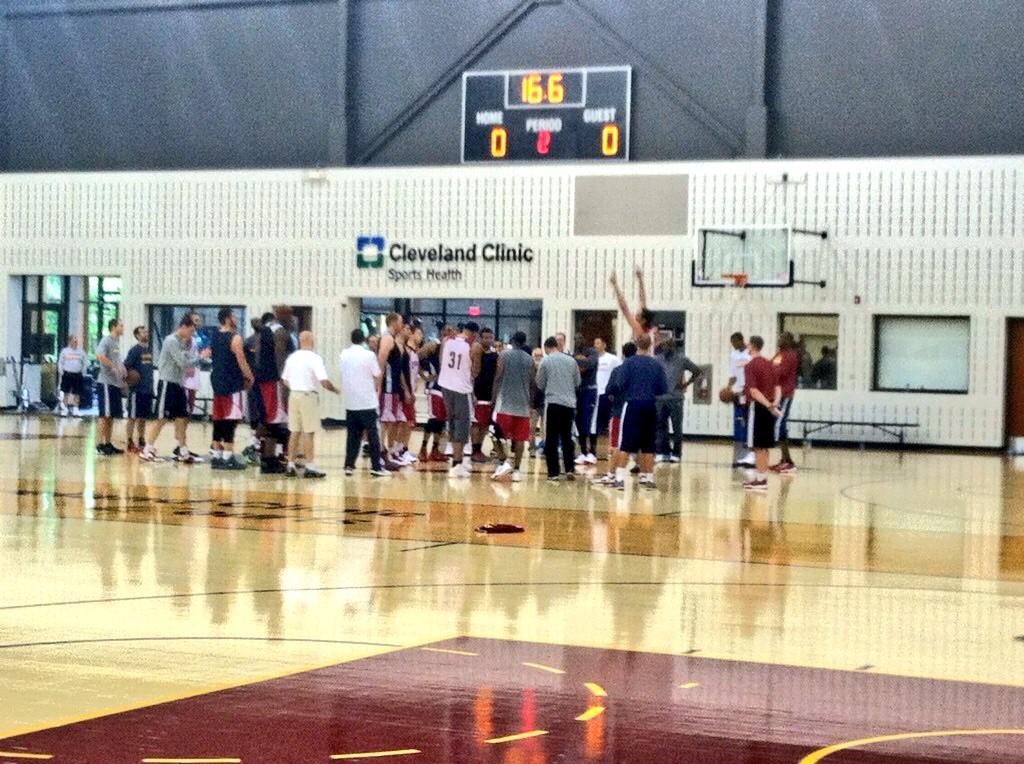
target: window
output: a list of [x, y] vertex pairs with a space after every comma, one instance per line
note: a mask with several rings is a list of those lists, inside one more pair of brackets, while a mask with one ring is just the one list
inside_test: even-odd
[[440, 324], [450, 323], [454, 326], [472, 319], [483, 328], [492, 328], [499, 340], [507, 340], [516, 331], [525, 331], [530, 346], [539, 346], [541, 341], [542, 305], [541, 300], [438, 299], [365, 298], [361, 302], [361, 326], [366, 335], [379, 334], [385, 329], [384, 321], [388, 313], [395, 312], [420, 320], [426, 338], [437, 338]]
[[122, 279], [118, 277], [91, 276], [86, 279], [84, 300], [86, 308], [86, 328], [83, 343], [86, 352], [93, 352], [99, 341], [107, 334], [109, 320], [119, 317], [122, 288]]
[[[210, 347], [212, 334], [219, 330], [217, 315], [223, 306], [195, 305], [150, 305], [148, 309], [148, 321], [151, 339], [151, 345], [155, 352], [158, 352], [163, 340], [177, 329], [181, 319], [186, 313], [193, 312], [200, 316], [202, 324], [197, 330], [195, 336], [198, 349]], [[244, 336], [251, 332], [246, 320], [246, 312], [244, 306], [233, 306], [238, 325], [238, 331]], [[127, 328], [127, 333], [131, 333], [131, 328]]]
[[67, 340], [68, 308], [66, 300], [68, 289], [68, 278], [61, 276], [22, 276], [22, 296], [21, 350], [23, 359], [31, 363], [42, 363], [47, 356], [56, 356]]
[[779, 318], [779, 332], [791, 332], [797, 343], [797, 351], [800, 357], [800, 363], [798, 371], [798, 389], [837, 390], [837, 360], [839, 317], [835, 314], [781, 314]]
[[968, 317], [875, 316], [875, 328], [874, 389], [879, 391], [939, 393], [968, 393], [969, 386], [970, 321]]

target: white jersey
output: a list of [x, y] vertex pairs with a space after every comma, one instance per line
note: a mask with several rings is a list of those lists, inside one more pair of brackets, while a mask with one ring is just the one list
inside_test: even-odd
[[749, 352], [745, 349], [738, 350], [734, 348], [730, 353], [729, 364], [729, 377], [734, 377], [736, 381], [733, 386], [733, 393], [742, 394], [745, 388], [745, 367], [751, 358]]
[[463, 335], [457, 335], [445, 341], [442, 348], [440, 362], [440, 371], [438, 381], [439, 386], [452, 392], [469, 394], [473, 392], [473, 384], [470, 353], [471, 346]]
[[605, 394], [607, 385], [613, 370], [622, 363], [621, 359], [612, 353], [605, 352], [599, 356], [596, 378], [597, 389], [600, 396]]

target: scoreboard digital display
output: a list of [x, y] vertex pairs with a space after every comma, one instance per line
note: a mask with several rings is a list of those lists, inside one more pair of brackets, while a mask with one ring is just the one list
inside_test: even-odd
[[631, 66], [464, 72], [463, 77], [463, 113], [462, 158], [463, 163], [547, 160], [628, 160], [631, 92]]

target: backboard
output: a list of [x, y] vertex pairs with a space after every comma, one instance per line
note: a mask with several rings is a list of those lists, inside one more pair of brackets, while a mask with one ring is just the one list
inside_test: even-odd
[[[699, 228], [697, 232], [697, 250], [693, 265], [693, 285], [700, 287], [721, 287], [741, 285], [747, 287], [791, 287], [794, 283], [794, 272], [792, 256], [792, 229], [788, 226], [762, 226], [737, 224], [728, 226], [711, 226]], [[742, 284], [738, 284], [737, 274], [747, 274]]]

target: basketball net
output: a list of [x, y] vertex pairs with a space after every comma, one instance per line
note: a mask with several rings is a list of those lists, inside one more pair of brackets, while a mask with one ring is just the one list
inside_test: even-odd
[[730, 319], [737, 313], [739, 304], [743, 296], [748, 283], [748, 273], [744, 272], [729, 272], [721, 274], [722, 279], [727, 282], [725, 291], [727, 296], [726, 301], [729, 307], [727, 315]]

